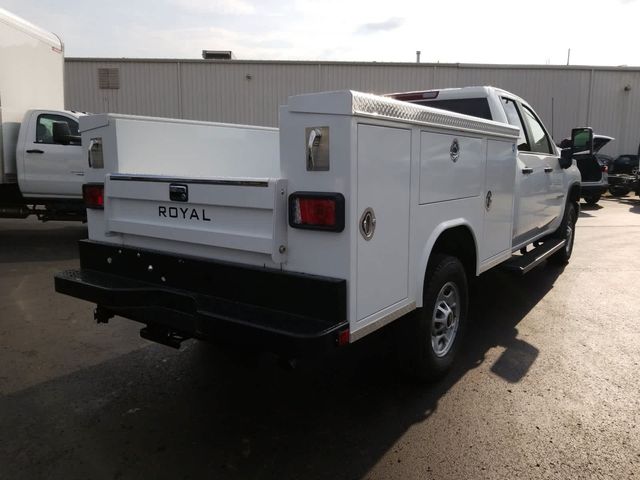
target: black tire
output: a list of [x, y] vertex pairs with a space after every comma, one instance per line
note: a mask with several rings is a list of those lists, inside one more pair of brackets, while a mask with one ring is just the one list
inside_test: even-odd
[[577, 219], [577, 206], [572, 202], [567, 205], [562, 223], [558, 229], [553, 235], [554, 238], [561, 238], [567, 240], [565, 246], [549, 258], [549, 262], [556, 265], [565, 265], [568, 263], [572, 253], [575, 236], [575, 226]]
[[585, 201], [588, 205], [593, 205], [597, 204], [601, 197], [600, 193], [595, 195], [592, 195], [583, 197]]
[[622, 197], [627, 195], [630, 193], [630, 189], [624, 187], [620, 187], [612, 186], [610, 188], [609, 186], [609, 191], [612, 196], [618, 197]]
[[[402, 369], [408, 376], [422, 382], [430, 382], [441, 378], [452, 366], [466, 329], [468, 298], [468, 287], [466, 273], [462, 263], [455, 257], [447, 255], [437, 254], [431, 260], [426, 276], [423, 297], [423, 307], [415, 311], [406, 319], [398, 347]], [[449, 333], [453, 334], [447, 341], [446, 337]], [[455, 298], [458, 301], [450, 301], [451, 305], [446, 302]], [[442, 333], [439, 337], [435, 335], [438, 331]]]

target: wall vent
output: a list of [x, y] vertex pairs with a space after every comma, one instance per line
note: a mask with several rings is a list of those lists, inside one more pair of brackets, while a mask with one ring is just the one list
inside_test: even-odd
[[235, 57], [232, 51], [205, 50], [202, 50], [202, 58], [208, 60], [234, 60]]
[[98, 89], [120, 89], [120, 72], [119, 68], [98, 68]]

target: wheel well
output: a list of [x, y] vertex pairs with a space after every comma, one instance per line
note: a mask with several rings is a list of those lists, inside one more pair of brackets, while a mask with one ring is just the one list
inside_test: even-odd
[[427, 267], [428, 269], [435, 253], [445, 254], [454, 256], [462, 262], [468, 277], [474, 277], [476, 273], [476, 264], [477, 258], [475, 242], [470, 230], [465, 226], [458, 226], [442, 232], [436, 241], [431, 251], [429, 263]]

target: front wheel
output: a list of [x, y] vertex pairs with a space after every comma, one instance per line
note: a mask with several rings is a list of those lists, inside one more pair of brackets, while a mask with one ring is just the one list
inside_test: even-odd
[[577, 209], [574, 203], [572, 202], [567, 205], [564, 217], [561, 225], [553, 236], [555, 238], [560, 238], [565, 240], [565, 244], [564, 247], [550, 257], [548, 262], [558, 265], [565, 265], [568, 263], [572, 253], [575, 235], [575, 226], [577, 219]]
[[438, 254], [430, 262], [430, 266], [427, 272], [423, 296], [423, 307], [415, 311], [408, 319], [399, 347], [403, 370], [412, 377], [422, 381], [433, 381], [443, 376], [450, 368], [458, 351], [466, 326], [467, 316], [468, 294], [466, 272], [461, 262], [453, 256]]

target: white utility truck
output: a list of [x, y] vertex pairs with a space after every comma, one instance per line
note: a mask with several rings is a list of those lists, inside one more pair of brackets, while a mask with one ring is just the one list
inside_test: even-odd
[[78, 124], [81, 113], [64, 110], [64, 95], [63, 74], [64, 64], [63, 45], [59, 38], [0, 8], [0, 218], [24, 218], [32, 214], [43, 220], [82, 220], [87, 218], [82, 200], [82, 188], [85, 162], [78, 134]]
[[[406, 341], [401, 350], [412, 373], [428, 380], [444, 373], [454, 359], [467, 320], [468, 280], [500, 264], [525, 272], [545, 260], [565, 264], [571, 255], [578, 208], [580, 176], [571, 155], [591, 149], [591, 129], [575, 129], [572, 148], [560, 153], [527, 103], [506, 92], [488, 88], [484, 91], [498, 107], [504, 97], [532, 114], [523, 128], [364, 93], [344, 91], [293, 96], [280, 112], [280, 130], [255, 127], [105, 114], [81, 118], [80, 127], [89, 157], [84, 193], [88, 211], [89, 239], [80, 242], [80, 269], [56, 274], [56, 291], [98, 304], [94, 316], [99, 323], [118, 315], [143, 323], [142, 337], [176, 347], [188, 336], [256, 345], [293, 356], [316, 349], [349, 344], [402, 317]], [[524, 138], [531, 148], [519, 152]]]

